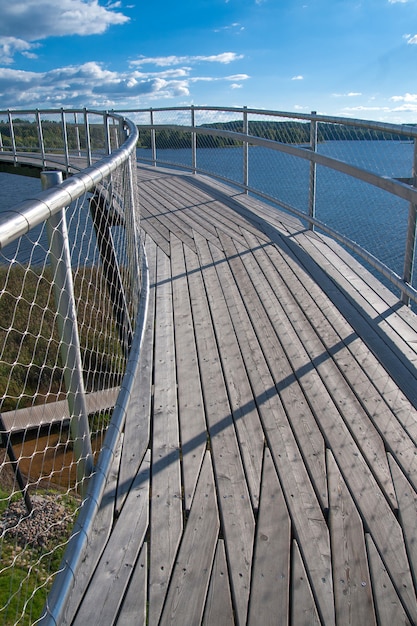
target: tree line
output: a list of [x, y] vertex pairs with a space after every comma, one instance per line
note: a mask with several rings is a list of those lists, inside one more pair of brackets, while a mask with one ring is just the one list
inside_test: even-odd
[[[302, 145], [310, 145], [310, 122], [304, 122], [286, 121], [282, 122], [264, 121], [248, 121], [248, 134], [254, 136], [282, 143], [288, 143]], [[409, 137], [392, 133], [351, 126], [318, 122], [317, 127], [317, 142], [352, 140], [358, 141], [371, 140], [412, 141], [414, 137]], [[156, 131], [157, 146], [161, 149], [191, 148], [191, 133], [175, 129], [162, 129]], [[196, 138], [197, 147], [204, 148], [218, 148], [242, 145], [242, 142], [229, 138], [200, 134], [197, 131]], [[241, 120], [220, 123], [205, 124], [203, 128], [209, 128], [242, 133], [244, 128]], [[151, 148], [151, 130], [138, 128], [139, 132], [138, 148]]]
[[[249, 135], [283, 143], [306, 145], [310, 144], [310, 122], [282, 121], [248, 121]], [[318, 122], [317, 127], [318, 142], [349, 140], [395, 140], [410, 141], [414, 138], [386, 132], [344, 125]], [[32, 150], [39, 147], [37, 123], [15, 118], [13, 125], [15, 140], [18, 149]], [[169, 149], [192, 148], [191, 132], [178, 129], [166, 129], [156, 130], [157, 146], [161, 149]], [[64, 145], [61, 122], [42, 121], [42, 132], [46, 148], [50, 150], [63, 150]], [[196, 133], [197, 148], [217, 148], [241, 146], [242, 142], [230, 138]], [[83, 149], [86, 145], [85, 129], [83, 124], [67, 124], [66, 129], [69, 150]], [[105, 145], [104, 129], [102, 125], [90, 125], [90, 141], [92, 149], [104, 149]], [[203, 128], [208, 128], [243, 133], [243, 124], [241, 120], [220, 123], [205, 124]], [[0, 133], [3, 146], [9, 148], [12, 144], [10, 126], [6, 121], [0, 121]], [[139, 133], [138, 148], [151, 148], [151, 131], [138, 126]]]
[[[39, 147], [39, 135], [37, 125], [35, 121], [31, 122], [17, 118], [13, 120], [13, 132], [17, 149], [24, 150], [33, 150]], [[64, 143], [62, 124], [54, 121], [42, 120], [42, 134], [45, 146], [47, 150], [56, 151], [63, 151]], [[85, 149], [86, 145], [86, 137], [84, 124], [66, 124], [67, 141], [69, 150], [76, 150], [80, 147]], [[104, 127], [98, 124], [89, 126], [91, 149], [104, 149], [105, 143]], [[0, 133], [3, 147], [12, 147], [12, 139], [10, 125], [5, 121], [0, 121]]]

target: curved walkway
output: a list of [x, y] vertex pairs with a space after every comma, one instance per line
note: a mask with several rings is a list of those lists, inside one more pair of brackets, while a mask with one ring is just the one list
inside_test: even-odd
[[79, 624], [265, 625], [270, 624], [417, 624], [415, 587], [417, 568], [417, 452], [416, 317], [335, 244], [304, 229], [298, 221], [210, 179], [142, 166], [138, 168], [142, 221], [151, 276], [150, 310], [135, 399], [93, 535], [67, 609], [67, 623]]

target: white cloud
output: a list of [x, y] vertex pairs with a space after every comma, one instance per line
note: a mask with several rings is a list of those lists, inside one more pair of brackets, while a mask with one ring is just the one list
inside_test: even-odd
[[291, 78], [292, 81], [295, 81], [304, 80], [304, 76], [302, 75], [296, 75]]
[[352, 107], [346, 107], [342, 110], [347, 114], [352, 113], [356, 113], [361, 112], [359, 113], [370, 112], [389, 112], [391, 108], [384, 106], [372, 106], [358, 105], [360, 106]]
[[401, 96], [393, 96], [392, 95], [391, 100], [395, 102], [414, 103], [417, 103], [417, 94], [413, 94], [407, 93]]
[[408, 34], [406, 35], [404, 35], [404, 39], [406, 39], [407, 43], [410, 44], [417, 44], [417, 35], [411, 36], [413, 35]]
[[231, 83], [230, 87], [232, 88], [230, 89], [237, 89], [242, 88], [243, 85], [241, 84], [235, 83]]
[[223, 64], [227, 64], [243, 58], [243, 55], [232, 52], [225, 52], [219, 54], [206, 56], [202, 55], [188, 56], [175, 56], [175, 55], [160, 57], [141, 57], [137, 60], [131, 61], [131, 65], [140, 67], [144, 65], [154, 65], [160, 67], [167, 67], [185, 64], [192, 64], [202, 62], [210, 62]]
[[27, 42], [25, 40], [14, 37], [6, 37], [0, 36], [0, 64], [7, 65], [13, 63], [15, 54], [20, 53], [31, 58], [35, 58], [37, 56], [31, 51], [39, 47], [39, 44]]
[[81, 65], [70, 65], [45, 72], [29, 72], [0, 67], [0, 108], [71, 107], [93, 106], [99, 108], [130, 108], [149, 105], [149, 101], [190, 96], [191, 85], [198, 82], [228, 81], [233, 89], [239, 88], [241, 82], [250, 78], [245, 73], [226, 76], [192, 76], [190, 68], [176, 68], [146, 73], [135, 68], [122, 72], [110, 71], [97, 62], [89, 62]]
[[388, 2], [392, 4], [399, 3], [406, 3], [410, 0], [388, 0]]
[[38, 46], [34, 43], [52, 36], [81, 35], [102, 34], [112, 25], [126, 23], [130, 18], [116, 10], [121, 4], [117, 2], [102, 7], [97, 0], [38, 0], [8, 0], [2, 3], [0, 25], [0, 64], [10, 64], [15, 54], [19, 52], [29, 54]]
[[246, 29], [245, 28], [245, 27], [240, 24], [241, 23], [236, 22], [229, 25], [224, 26], [214, 29], [214, 32], [219, 33], [217, 32], [228, 31], [232, 31], [232, 33], [238, 34]]
[[250, 78], [250, 76], [246, 74], [237, 74], [233, 75], [224, 77], [226, 79], [224, 80], [237, 81], [242, 81], [246, 80]]
[[362, 93], [360, 92], [349, 92], [347, 93], [333, 93], [332, 96], [337, 98], [346, 97], [357, 97], [362, 96]]

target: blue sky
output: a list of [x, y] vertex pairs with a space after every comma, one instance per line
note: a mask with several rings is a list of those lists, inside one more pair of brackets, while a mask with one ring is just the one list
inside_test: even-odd
[[0, 108], [87, 107], [118, 109], [184, 105], [244, 106], [287, 111], [308, 112], [316, 109], [319, 113], [396, 122], [417, 122], [417, 0], [176, 0], [2, 0], [0, 23]]

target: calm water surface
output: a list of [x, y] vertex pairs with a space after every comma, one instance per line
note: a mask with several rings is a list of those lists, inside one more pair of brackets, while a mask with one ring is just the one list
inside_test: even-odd
[[[408, 203], [361, 182], [323, 167], [317, 167], [316, 215], [320, 220], [347, 235], [382, 260], [397, 273], [402, 274], [408, 214]], [[305, 213], [308, 205], [310, 162], [264, 148], [252, 146], [249, 150], [249, 185], [262, 190], [273, 197]], [[404, 142], [380, 141], [336, 141], [319, 144], [318, 149], [320, 153], [342, 160], [385, 176], [410, 177], [413, 154], [413, 144]], [[199, 149], [197, 153], [197, 165], [211, 173], [221, 175], [237, 182], [242, 182], [242, 150], [238, 148]], [[0, 211], [4, 211], [15, 203], [30, 197], [40, 191], [40, 180], [0, 173]], [[190, 150], [158, 150], [158, 159], [167, 163], [178, 163], [191, 166]], [[149, 159], [151, 155], [149, 150], [138, 150], [139, 159]], [[22, 249], [21, 254], [29, 254]]]

